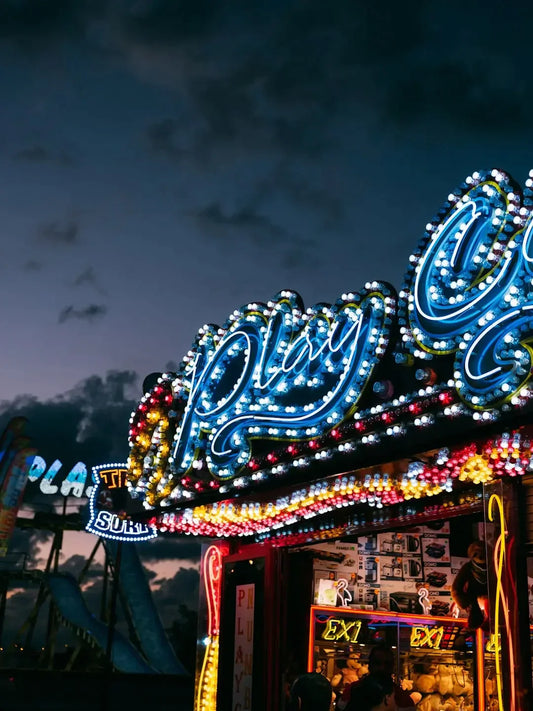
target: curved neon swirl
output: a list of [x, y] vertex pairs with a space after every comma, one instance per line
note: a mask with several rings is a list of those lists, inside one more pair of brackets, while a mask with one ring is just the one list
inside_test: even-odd
[[[275, 440], [306, 443], [333, 431], [359, 407], [361, 396], [387, 349], [395, 313], [395, 300], [388, 286], [373, 281], [359, 295], [345, 294], [332, 306], [319, 304], [304, 312], [299, 295], [284, 290], [269, 305], [251, 304], [233, 313], [223, 327], [204, 326], [177, 373], [163, 375], [156, 387], [144, 396], [130, 423], [130, 486], [148, 507], [188, 498], [205, 491], [234, 485], [247, 468], [254, 469], [254, 440], [272, 444]], [[465, 405], [492, 417], [488, 411], [510, 401], [512, 406], [533, 395], [529, 390], [533, 345], [533, 170], [523, 195], [505, 173], [495, 170], [471, 175], [456, 193], [451, 194], [437, 221], [429, 225], [420, 252], [412, 257], [408, 286], [403, 290], [399, 320], [403, 348], [422, 359], [455, 354], [454, 384], [462, 404], [453, 404], [449, 411], [458, 415]], [[407, 362], [404, 352], [397, 352], [398, 362]]]
[[[421, 330], [419, 342], [437, 353], [450, 350], [468, 327], [486, 312], [488, 307], [499, 300], [502, 288], [505, 288], [512, 276], [508, 259], [493, 267], [479, 256], [480, 249], [494, 242], [501, 230], [501, 225], [497, 231], [492, 224], [497, 210], [508, 211], [507, 202], [504, 195], [495, 186], [493, 194], [487, 195], [482, 189], [491, 183], [485, 183], [465, 193], [466, 202], [461, 201], [452, 211], [450, 216], [438, 227], [417, 267], [413, 292], [415, 305], [412, 320], [413, 326], [419, 325]], [[484, 280], [479, 282], [479, 275], [482, 270], [493, 277], [489, 284]], [[446, 345], [435, 346], [435, 341], [444, 338]], [[461, 300], [452, 300], [458, 290], [461, 295]], [[462, 280], [461, 288], [457, 289], [457, 280]]]
[[186, 472], [202, 448], [210, 471], [222, 479], [234, 477], [251, 457], [251, 441], [260, 435], [273, 439], [290, 439], [311, 437], [338, 424], [357, 402], [375, 364], [379, 361], [388, 338], [387, 317], [390, 308], [383, 293], [371, 290], [358, 298], [340, 300], [334, 307], [317, 306], [304, 318], [295, 294], [285, 291], [267, 314], [246, 311], [235, 320], [209, 358], [197, 358], [190, 374], [191, 386], [188, 405], [178, 429], [173, 454], [174, 468]]
[[[531, 350], [528, 343], [533, 337], [533, 258], [530, 254], [533, 225], [533, 212], [522, 204], [522, 196], [508, 176], [499, 171], [475, 174], [448, 200], [442, 220], [429, 226], [420, 257], [416, 258], [411, 278], [403, 299], [403, 322], [408, 324], [403, 340], [411, 351], [435, 355], [456, 353], [455, 366], [456, 387], [463, 400], [475, 409], [485, 409], [496, 406], [512, 398], [530, 380]], [[530, 198], [529, 186], [525, 197]]]
[[204, 581], [207, 604], [208, 618], [208, 634], [206, 646], [197, 685], [197, 691], [195, 701], [195, 711], [210, 711], [216, 707], [216, 699], [219, 653], [220, 617], [220, 597], [222, 570], [222, 554], [217, 546], [213, 545], [207, 549], [202, 564], [202, 577]]
[[529, 379], [532, 360], [531, 348], [525, 343], [525, 338], [533, 335], [533, 303], [506, 313], [493, 321], [475, 338], [471, 342], [468, 349], [459, 353], [456, 362], [462, 396], [473, 402], [481, 395], [490, 398], [493, 405], [508, 398], [510, 393], [516, 393]]
[[[507, 708], [515, 709], [516, 692], [514, 648], [513, 631], [510, 622], [507, 598], [504, 590], [503, 581], [506, 559], [506, 525], [503, 502], [500, 496], [494, 494], [489, 498], [488, 511], [488, 517], [491, 522], [496, 520], [495, 507], [497, 511], [498, 524], [500, 528], [500, 534], [494, 548], [493, 560], [496, 573], [496, 588], [494, 608], [494, 647], [497, 691], [499, 707], [499, 711], [506, 711]], [[499, 633], [500, 617], [500, 610], [503, 611], [508, 642], [509, 658], [508, 674], [510, 689], [510, 706], [504, 707], [503, 700], [502, 665], [501, 654], [501, 641]]]
[[[332, 306], [320, 304], [304, 312], [298, 295], [289, 291], [281, 292], [275, 301], [267, 306], [252, 304], [233, 314], [223, 329], [205, 326], [176, 376], [164, 375], [152, 392], [147, 394], [132, 417], [130, 433], [132, 485], [147, 496], [149, 504], [172, 494], [183, 476], [205, 466], [219, 480], [232, 479], [250, 461], [253, 439], [280, 440], [310, 439], [335, 427], [353, 411], [376, 365], [384, 355], [395, 310], [395, 299], [386, 285], [374, 282], [357, 295], [345, 294]], [[175, 439], [170, 451], [168, 445], [171, 431]]]

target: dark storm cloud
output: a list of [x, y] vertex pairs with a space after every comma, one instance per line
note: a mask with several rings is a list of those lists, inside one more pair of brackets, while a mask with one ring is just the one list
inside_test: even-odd
[[103, 574], [103, 566], [98, 562], [93, 560], [88, 568], [85, 570], [87, 559], [84, 555], [74, 554], [60, 564], [59, 568], [60, 572], [67, 573], [71, 573], [74, 577], [78, 578], [83, 571], [84, 573], [82, 582], [85, 582], [91, 579], [100, 579]]
[[[9, 545], [9, 551], [7, 561], [8, 567], [12, 565], [17, 568], [31, 568], [38, 567], [38, 563], [42, 562], [43, 554], [41, 548], [42, 543], [49, 546], [53, 536], [52, 532], [43, 529], [23, 528], [16, 527], [13, 533]], [[28, 511], [32, 508], [30, 504]]]
[[85, 462], [88, 467], [108, 462], [123, 461], [128, 457], [128, 428], [130, 415], [137, 404], [137, 375], [131, 371], [109, 371], [105, 378], [95, 375], [84, 380], [71, 390], [52, 399], [41, 401], [32, 396], [22, 395], [11, 401], [1, 401], [0, 406], [0, 430], [12, 417], [23, 416], [28, 420], [26, 431], [41, 456], [50, 464], [57, 458], [61, 460], [66, 472], [78, 461]]
[[[529, 95], [529, 87], [518, 81], [511, 92], [507, 91], [509, 79], [493, 59], [479, 58], [476, 65], [469, 66], [460, 61], [449, 61], [423, 67], [418, 71], [398, 78], [397, 84], [391, 88], [386, 103], [387, 115], [398, 124], [419, 123], [437, 117], [441, 122], [450, 123], [466, 130], [476, 125], [480, 133], [504, 128], [518, 129], [527, 125], [530, 121], [531, 101]], [[495, 110], [499, 103], [502, 109]]]
[[38, 232], [41, 239], [51, 244], [63, 245], [70, 245], [76, 243], [79, 235], [79, 224], [74, 221], [70, 221], [64, 224], [61, 224], [57, 222], [50, 222], [40, 226]]
[[[102, 0], [98, 3], [80, 0], [6, 0], [0, 6], [0, 39], [35, 39], [35, 47], [54, 47], [59, 39], [76, 37], [110, 63], [120, 58], [144, 81], [164, 85], [178, 94], [181, 114], [155, 123], [147, 130], [151, 148], [174, 159], [192, 155], [202, 159], [222, 149], [239, 148], [307, 153], [322, 151], [333, 140], [342, 145], [342, 132], [332, 131], [336, 119], [380, 119], [378, 126], [416, 126], [420, 119], [428, 117], [465, 130], [494, 128], [498, 125], [523, 126], [531, 108], [531, 81], [528, 71], [529, 28], [533, 19], [533, 7], [527, 4], [515, 5], [463, 3], [459, 13], [446, 10], [441, 3], [424, 1], [368, 3], [364, 0], [339, 0], [332, 4], [317, 0], [253, 3], [242, 0], [224, 4], [203, 0]], [[176, 141], [178, 124], [188, 137]]]
[[193, 609], [197, 607], [197, 603], [199, 590], [199, 573], [197, 569], [193, 568], [179, 568], [173, 578], [162, 580], [158, 588], [153, 589], [153, 596], [154, 602], [163, 620], [176, 619], [180, 604], [184, 604], [188, 607]]
[[[213, 35], [213, 23], [205, 23], [203, 36], [191, 35], [179, 46], [181, 62], [174, 62], [177, 67], [188, 66], [189, 75], [177, 70], [176, 85], [188, 101], [195, 128], [190, 141], [192, 150], [200, 160], [229, 145], [242, 149], [277, 150], [315, 157], [334, 141], [329, 131], [336, 117], [349, 115], [353, 111], [360, 112], [363, 105], [377, 102], [383, 90], [383, 76], [378, 84], [373, 72], [389, 62], [399, 62], [423, 41], [423, 2], [416, 2], [405, 6], [391, 3], [385, 8], [351, 0], [341, 0], [332, 6], [317, 0], [301, 3], [271, 3], [268, 8], [249, 8], [239, 3], [217, 17], [218, 34]], [[123, 46], [138, 59], [139, 47], [143, 49], [143, 67], [157, 82], [157, 68], [162, 60], [161, 53], [153, 51], [154, 35], [150, 37], [151, 46], [139, 33]], [[168, 118], [162, 126], [174, 135], [178, 125]], [[167, 26], [159, 47], [169, 43]], [[177, 148], [174, 139], [169, 148]]]
[[196, 540], [188, 538], [184, 540], [173, 537], [165, 537], [161, 535], [139, 548], [139, 553], [143, 561], [150, 561], [171, 560], [175, 559], [196, 561], [199, 559], [201, 551], [201, 543]]
[[89, 267], [74, 278], [73, 282], [72, 282], [74, 286], [80, 286], [86, 284], [90, 284], [94, 285], [96, 282], [96, 278], [94, 270], [92, 267]]
[[152, 0], [148, 2], [128, 3], [123, 19], [123, 28], [125, 33], [147, 44], [159, 45], [168, 43], [172, 44], [190, 40], [196, 37], [201, 37], [215, 26], [215, 19], [221, 15], [218, 3], [214, 3], [210, 0]]
[[91, 266], [86, 268], [75, 277], [72, 282], [72, 286], [78, 287], [89, 286], [94, 288], [98, 293], [103, 294], [107, 293], [101, 286], [96, 275], [95, 269]]
[[312, 210], [322, 217], [323, 228], [330, 227], [341, 222], [344, 216], [344, 207], [334, 188], [329, 190], [323, 185], [316, 187], [310, 184], [305, 176], [296, 174], [286, 162], [282, 161], [268, 176], [258, 181], [254, 188], [253, 195], [251, 201], [256, 204], [260, 204], [272, 196], [281, 195], [291, 207], [297, 206]]
[[34, 145], [20, 150], [13, 154], [13, 159], [16, 160], [31, 163], [58, 163], [62, 165], [72, 165], [74, 161], [71, 156], [70, 156], [64, 152], [56, 153], [40, 145]]
[[[149, 40], [140, 31], [134, 37], [126, 33], [123, 49], [137, 71], [157, 82], [165, 63], [176, 68], [175, 87], [189, 106], [188, 125], [195, 127], [186, 144], [182, 138], [178, 149], [174, 134], [185, 125], [167, 120], [166, 126], [174, 135], [167, 154], [176, 158], [186, 154], [203, 161], [223, 149], [268, 151], [274, 149], [289, 155], [297, 153], [312, 158], [332, 146], [343, 147], [343, 121], [356, 122], [382, 130], [415, 128], [430, 120], [463, 132], [526, 128], [533, 105], [528, 53], [529, 29], [533, 20], [533, 7], [461, 4], [460, 18], [437, 2], [383, 3], [343, 0], [330, 5], [318, 0], [302, 2], [270, 3], [267, 8], [245, 10], [239, 3], [218, 11], [216, 22], [206, 21], [185, 37], [181, 30], [172, 38], [172, 21], [163, 30], [162, 13], [167, 5], [159, 6], [158, 16], [162, 30], [159, 45], [152, 28]], [[165, 83], [173, 83], [166, 72]], [[172, 55], [168, 47], [178, 47]]]
[[3, 0], [0, 4], [0, 38], [18, 42], [28, 51], [34, 51], [42, 47], [43, 43], [67, 37], [73, 37], [85, 34], [87, 22], [93, 17], [98, 17], [106, 3], [105, 0], [47, 0], [43, 2], [39, 0]]
[[146, 578], [149, 582], [152, 581], [157, 577], [157, 573], [153, 570], [150, 569], [143, 565], [142, 567], [144, 574]]
[[273, 222], [267, 217], [255, 211], [253, 207], [247, 206], [226, 214], [219, 203], [214, 202], [192, 213], [204, 235], [209, 239], [224, 240], [228, 246], [235, 241], [239, 244], [246, 242], [262, 249], [270, 248], [275, 244], [279, 254], [279, 260], [282, 267], [290, 270], [297, 266], [317, 264], [316, 250], [317, 246], [311, 239], [302, 238], [290, 233], [281, 226]]
[[[39, 582], [30, 583], [25, 581], [24, 586], [19, 589], [7, 599], [2, 640], [5, 649], [16, 640], [20, 643], [24, 643], [27, 630], [26, 623], [35, 605], [37, 597]], [[45, 633], [47, 621], [46, 608], [41, 611], [45, 614], [38, 615], [36, 628], [34, 634], [34, 638], [39, 640], [43, 638]], [[10, 586], [11, 593], [13, 588]]]
[[42, 269], [43, 265], [42, 263], [36, 260], [31, 259], [31, 260], [26, 261], [23, 266], [23, 270], [32, 272], [39, 271]]
[[58, 317], [58, 323], [64, 323], [69, 320], [73, 319], [91, 322], [106, 315], [108, 308], [104, 305], [91, 304], [83, 308], [77, 309], [70, 305], [64, 308], [60, 313]]
[[150, 149], [155, 153], [174, 160], [182, 158], [185, 152], [176, 144], [177, 139], [178, 121], [167, 118], [152, 124], [148, 127], [146, 133]]
[[273, 241], [282, 242], [288, 239], [288, 234], [281, 226], [276, 224], [266, 217], [255, 212], [250, 207], [245, 207], [230, 213], [225, 213], [218, 202], [214, 202], [195, 211], [192, 215], [205, 227], [207, 233], [210, 226], [217, 228], [231, 228], [237, 231], [244, 230], [247, 238], [258, 244], [267, 244]]
[[42, 555], [42, 551], [36, 549], [37, 544], [49, 544], [54, 536], [53, 532], [43, 529], [35, 528], [37, 529], [31, 529], [29, 548], [30, 558], [35, 562], [41, 559]]
[[45, 162], [51, 159], [50, 153], [42, 146], [34, 145], [34, 146], [21, 150], [15, 153], [13, 157], [20, 160], [31, 162]]

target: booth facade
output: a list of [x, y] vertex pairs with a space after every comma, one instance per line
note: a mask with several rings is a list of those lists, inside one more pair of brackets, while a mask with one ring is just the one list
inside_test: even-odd
[[471, 175], [448, 199], [411, 258], [406, 283], [398, 295], [390, 285], [371, 281], [358, 293], [343, 293], [336, 303], [304, 309], [297, 294], [284, 290], [269, 304], [252, 303], [233, 313], [222, 328], [204, 325], [178, 373], [161, 375], [131, 417], [129, 487], [145, 507], [145, 519], [162, 531], [206, 539], [201, 568], [201, 617], [195, 711], [283, 711], [289, 682], [307, 668], [327, 675], [336, 691], [367, 672], [368, 653], [376, 643], [386, 643], [395, 653], [397, 678], [412, 693], [419, 709], [525, 710], [531, 706], [531, 644], [529, 598], [533, 574], [533, 497], [531, 347], [533, 336], [533, 224], [530, 180], [522, 192], [507, 174], [497, 170]]

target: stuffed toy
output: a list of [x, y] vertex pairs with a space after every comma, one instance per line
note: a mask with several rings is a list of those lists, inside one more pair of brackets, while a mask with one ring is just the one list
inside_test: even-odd
[[453, 697], [449, 697], [443, 700], [442, 711], [457, 711], [460, 709], [459, 702], [455, 699]]
[[434, 674], [424, 673], [422, 674], [414, 675], [414, 690], [427, 694], [433, 692], [436, 687], [436, 677]]
[[452, 669], [450, 665], [439, 664], [438, 669], [438, 673], [436, 689], [442, 696], [453, 693], [454, 683], [452, 673]]
[[331, 680], [331, 686], [336, 693], [342, 693], [343, 689], [352, 683], [357, 681], [366, 673], [368, 673], [368, 666], [360, 664], [360, 655], [357, 653], [350, 653], [340, 671], [333, 676]]
[[461, 567], [452, 584], [451, 595], [457, 605], [468, 613], [468, 624], [471, 629], [476, 629], [482, 626], [485, 620], [485, 614], [479, 603], [479, 598], [488, 599], [488, 572], [485, 543], [479, 539], [469, 545], [467, 553], [469, 560]]
[[424, 697], [419, 703], [417, 707], [417, 711], [439, 711], [442, 707], [442, 698], [440, 694], [434, 693]]
[[473, 692], [473, 681], [470, 675], [466, 670], [459, 667], [456, 667], [453, 673], [453, 689], [451, 693], [455, 696], [470, 696]]

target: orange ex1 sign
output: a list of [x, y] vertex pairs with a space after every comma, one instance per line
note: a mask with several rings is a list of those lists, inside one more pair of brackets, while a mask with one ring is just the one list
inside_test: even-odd
[[444, 634], [444, 626], [435, 627], [424, 625], [413, 626], [411, 631], [410, 646], [414, 648], [421, 648], [440, 649], [440, 645]]

